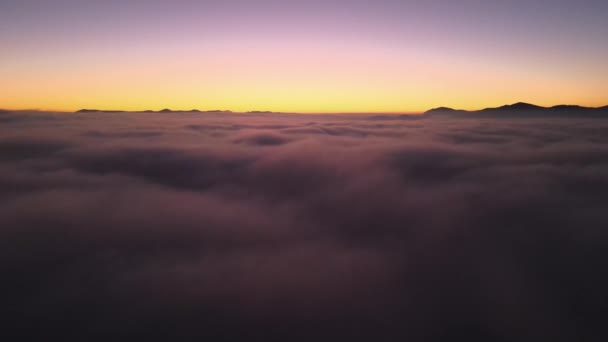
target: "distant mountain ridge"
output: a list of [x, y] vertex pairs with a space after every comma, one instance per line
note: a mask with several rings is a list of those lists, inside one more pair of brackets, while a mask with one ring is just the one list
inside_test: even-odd
[[572, 116], [595, 117], [604, 117], [608, 118], [608, 106], [602, 107], [586, 107], [575, 105], [560, 105], [549, 107], [545, 107], [523, 102], [519, 102], [514, 104], [504, 106], [473, 111], [462, 110], [445, 107], [441, 107], [429, 110], [423, 115], [431, 116], [486, 117], [493, 117], [497, 116], [504, 117], [542, 117], [555, 116], [568, 117]]
[[[444, 107], [434, 108], [422, 114], [428, 117], [432, 116], [443, 117], [597, 117], [608, 118], [608, 106], [598, 107], [587, 107], [576, 105], [558, 105], [550, 107], [545, 107], [523, 102], [471, 111]], [[185, 113], [234, 113], [229, 110], [213, 110], [201, 111], [197, 109], [187, 110], [172, 110], [167, 108], [157, 111], [150, 110], [138, 111], [106, 110], [88, 109], [80, 109], [76, 113], [92, 114], [99, 113], [157, 113], [162, 114]], [[243, 114], [283, 114], [279, 112], [261, 111], [250, 111]]]
[[180, 110], [163, 109], [158, 111], [149, 110], [137, 111], [131, 111], [109, 110], [86, 109], [82, 109], [75, 112], [76, 113], [161, 113], [165, 114], [176, 113], [233, 113], [229, 110], [217, 110], [201, 111], [197, 109], [187, 110], [186, 111]]

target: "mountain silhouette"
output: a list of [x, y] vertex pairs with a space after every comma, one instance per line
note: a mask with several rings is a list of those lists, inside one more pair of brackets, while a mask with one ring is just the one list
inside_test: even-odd
[[82, 109], [75, 112], [78, 113], [98, 113], [103, 112], [99, 110], [89, 109]]
[[126, 113], [126, 111], [118, 110], [106, 110], [88, 109], [83, 109], [79, 110], [75, 113]]
[[576, 105], [558, 105], [556, 106], [555, 106], [548, 108], [555, 111], [559, 111], [578, 110], [587, 110], [592, 109], [594, 108], [580, 106]]
[[428, 111], [423, 114], [428, 115], [449, 115], [460, 114], [464, 114], [468, 113], [467, 111], [463, 110], [455, 109], [447, 107], [438, 107], [440, 108], [435, 108]]
[[488, 108], [475, 111], [458, 110], [446, 107], [441, 107], [429, 110], [423, 115], [432, 116], [474, 117], [603, 117], [608, 118], [608, 106], [596, 108], [586, 107], [575, 105], [559, 105], [551, 107], [545, 107], [523, 102], [519, 102], [514, 104], [493, 108]]
[[544, 107], [522, 102], [521, 102], [516, 103], [511, 105], [507, 105], [495, 108], [488, 108], [481, 110], [484, 111], [533, 111], [547, 109]]
[[213, 110], [203, 111], [196, 109], [188, 110], [184, 111], [180, 110], [172, 110], [167, 108], [159, 111], [148, 110], [138, 111], [125, 111], [109, 110], [87, 109], [82, 109], [75, 112], [78, 113], [91, 113], [89, 114], [98, 113], [160, 113], [164, 114], [179, 113], [233, 113], [229, 110]]

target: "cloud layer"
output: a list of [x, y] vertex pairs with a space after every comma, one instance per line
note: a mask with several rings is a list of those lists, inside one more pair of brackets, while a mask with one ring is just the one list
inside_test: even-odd
[[67, 114], [6, 112], [0, 114], [0, 285], [4, 308], [2, 316], [12, 340], [60, 338], [77, 341], [183, 341], [207, 339], [211, 341], [575, 341], [604, 341], [608, 336], [605, 331], [608, 246], [608, 121], [588, 119], [432, 119], [399, 117], [208, 114]]

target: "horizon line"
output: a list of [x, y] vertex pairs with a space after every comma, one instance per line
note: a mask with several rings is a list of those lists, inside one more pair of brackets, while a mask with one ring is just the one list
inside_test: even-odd
[[[254, 113], [279, 114], [295, 114], [318, 115], [328, 114], [337, 115], [363, 115], [367, 114], [374, 115], [379, 115], [383, 114], [388, 115], [419, 115], [424, 114], [425, 111], [355, 111], [351, 112], [345, 111], [274, 111], [257, 110], [245, 111], [221, 110], [191, 109], [182, 110], [181, 109], [168, 109], [172, 112], [182, 112], [186, 113], [191, 112], [212, 113], [226, 113], [243, 114]], [[39, 112], [73, 114], [84, 110], [111, 113], [144, 113], [149, 112], [160, 113], [167, 108], [156, 110], [144, 109], [146, 110], [133, 110], [111, 109], [94, 109], [84, 108], [76, 110], [61, 110], [37, 108], [22, 108], [18, 109], [12, 108], [4, 108], [0, 107], [0, 111], [21, 112]]]
[[39, 108], [10, 108], [0, 107], [0, 111], [27, 112], [41, 112], [73, 114], [84, 110], [103, 112], [113, 112], [136, 113], [154, 112], [157, 113], [166, 110], [173, 112], [201, 112], [205, 113], [220, 112], [230, 112], [238, 114], [254, 113], [293, 114], [301, 114], [320, 115], [324, 114], [343, 115], [379, 115], [383, 114], [388, 115], [420, 115], [434, 109], [447, 108], [462, 111], [469, 111], [471, 112], [497, 108], [519, 104], [527, 104], [548, 109], [559, 106], [576, 106], [588, 108], [603, 108], [608, 106], [588, 106], [577, 104], [568, 104], [560, 103], [547, 106], [537, 105], [531, 102], [520, 101], [500, 105], [496, 105], [482, 108], [478, 107], [473, 109], [465, 109], [454, 106], [444, 105], [423, 110], [407, 110], [401, 111], [399, 110], [391, 111], [295, 111], [258, 110], [236, 111], [228, 109], [216, 110], [218, 109], [200, 109], [196, 108], [184, 109], [173, 109], [166, 107], [159, 109], [128, 110], [116, 109], [81, 108], [74, 110]]

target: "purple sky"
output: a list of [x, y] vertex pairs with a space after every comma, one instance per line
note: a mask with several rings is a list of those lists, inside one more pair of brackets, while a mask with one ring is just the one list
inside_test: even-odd
[[[48, 109], [70, 109], [85, 105], [136, 107], [157, 105], [152, 99], [165, 96], [163, 104], [177, 106], [217, 106], [276, 110], [329, 111], [349, 110], [358, 107], [364, 110], [420, 110], [436, 105], [449, 105], [471, 108], [522, 100], [548, 105], [566, 102], [594, 105], [603, 105], [607, 97], [608, 61], [608, 3], [604, 1], [509, 1], [493, 2], [471, 1], [292, 1], [231, 0], [215, 1], [65, 1], [4, 0], [0, 4], [0, 42], [4, 48], [0, 60], [0, 71], [8, 75], [0, 85], [0, 104], [9, 107], [41, 106]], [[153, 90], [140, 76], [157, 73], [157, 81], [183, 85]], [[115, 84], [110, 87], [110, 79], [91, 86], [91, 79], [99, 80], [113, 71]], [[285, 90], [283, 102], [272, 97], [278, 90]], [[132, 74], [133, 65], [140, 67], [139, 73]], [[172, 69], [167, 65], [181, 65], [184, 69]], [[279, 61], [264, 58], [274, 54]], [[256, 93], [246, 96], [255, 85]]]

